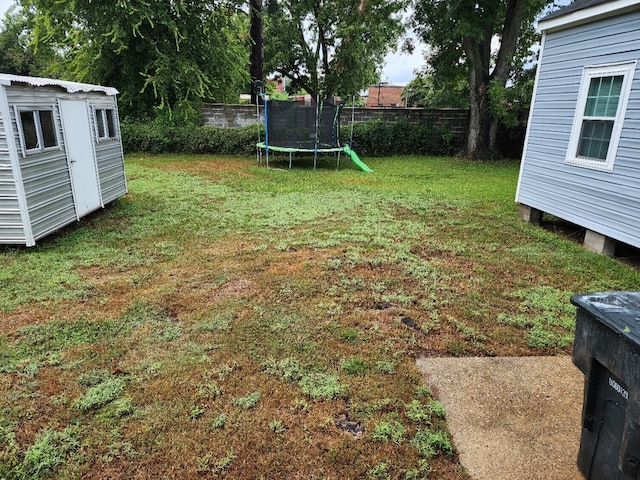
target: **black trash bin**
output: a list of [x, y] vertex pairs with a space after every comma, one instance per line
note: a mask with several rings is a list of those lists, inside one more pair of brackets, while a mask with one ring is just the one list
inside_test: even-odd
[[571, 296], [571, 302], [577, 306], [576, 331], [572, 360], [585, 376], [581, 442], [578, 456], [578, 466], [587, 480], [617, 480], [640, 479], [640, 292], [605, 292]]

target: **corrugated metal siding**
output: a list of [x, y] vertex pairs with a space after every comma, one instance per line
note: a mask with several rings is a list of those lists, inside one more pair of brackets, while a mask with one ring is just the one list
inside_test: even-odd
[[[34, 239], [38, 240], [58, 229], [77, 220], [66, 155], [64, 148], [60, 117], [57, 105], [56, 97], [71, 95], [46, 88], [32, 88], [19, 85], [15, 85], [7, 89], [8, 103], [12, 106], [35, 108], [54, 108], [58, 131], [59, 149], [41, 153], [24, 156], [19, 152], [22, 176]], [[20, 140], [15, 127], [16, 137], [16, 143], [20, 146]], [[16, 121], [14, 110], [12, 111], [14, 126]], [[78, 98], [78, 94], [72, 98]]]
[[640, 61], [635, 73], [613, 173], [606, 173], [564, 164], [584, 67], [640, 59], [640, 11], [616, 17], [547, 35], [536, 88], [535, 104], [531, 113], [527, 144], [522, 164], [520, 182], [516, 201], [554, 215], [602, 234], [640, 248], [640, 130]]
[[[98, 101], [94, 100], [90, 102], [91, 106], [97, 108], [110, 108], [114, 109], [115, 117], [115, 126], [117, 130], [117, 139], [100, 141], [95, 146], [98, 174], [102, 198], [102, 203], [106, 204], [127, 193], [127, 187], [124, 167], [123, 152], [120, 137], [118, 112], [115, 98], [111, 97], [106, 97], [102, 100]], [[92, 128], [95, 133], [95, 117], [92, 116], [91, 121]]]
[[[8, 100], [11, 107], [11, 118], [16, 144], [20, 145], [14, 107], [41, 108], [53, 107], [57, 123], [60, 148], [37, 154], [24, 155], [19, 150], [20, 167], [34, 240], [38, 240], [68, 224], [73, 223], [77, 218], [74, 203], [71, 180], [67, 161], [61, 122], [57, 102], [58, 98], [70, 98], [88, 101], [90, 105], [99, 108], [113, 108], [117, 114], [117, 105], [115, 97], [92, 93], [80, 92], [71, 94], [56, 88], [33, 88], [22, 85], [13, 85], [6, 88]], [[2, 128], [0, 134], [0, 243], [13, 243], [24, 244], [25, 240], [13, 176], [8, 156], [8, 149]], [[102, 195], [102, 203], [106, 204], [127, 193], [122, 147], [119, 138], [119, 125], [118, 130], [118, 139], [98, 142], [95, 147], [97, 160], [99, 181]], [[92, 132], [95, 132], [95, 119], [91, 118]]]
[[23, 244], [26, 242], [17, 195], [16, 187], [9, 155], [9, 151], [6, 138], [5, 125], [5, 120], [0, 113], [0, 244]]

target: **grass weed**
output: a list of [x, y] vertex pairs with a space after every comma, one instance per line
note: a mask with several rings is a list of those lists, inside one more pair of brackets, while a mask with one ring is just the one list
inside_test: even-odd
[[640, 289], [639, 271], [620, 261], [589, 252], [571, 240], [521, 221], [513, 201], [518, 172], [517, 162], [470, 163], [462, 159], [414, 157], [370, 160], [374, 175], [351, 169], [267, 169], [251, 159], [169, 155], [126, 157], [130, 194], [29, 249], [4, 248], [0, 257], [0, 478], [108, 476], [117, 479], [146, 476], [257, 478], [442, 478], [466, 480], [447, 434], [444, 407], [433, 399], [415, 365], [415, 356], [570, 354], [575, 313], [568, 296], [591, 291]]
[[369, 368], [367, 363], [363, 359], [356, 357], [349, 357], [351, 358], [344, 359], [341, 363], [341, 369], [350, 375], [356, 375], [365, 373]]
[[73, 403], [73, 406], [83, 412], [87, 412], [98, 409], [103, 406], [115, 400], [121, 396], [125, 388], [125, 381], [120, 378], [109, 378], [89, 388], [85, 393]]
[[237, 406], [246, 410], [251, 409], [257, 405], [260, 399], [261, 395], [259, 391], [254, 391], [242, 397], [239, 397], [233, 400], [233, 405]]
[[395, 418], [389, 418], [378, 423], [374, 428], [372, 434], [373, 439], [383, 442], [387, 442], [390, 441], [399, 444], [405, 440], [406, 432], [405, 428], [399, 420]]
[[70, 455], [80, 447], [80, 440], [77, 429], [73, 427], [69, 427], [61, 431], [50, 429], [45, 430], [38, 433], [33, 444], [26, 450], [20, 470], [21, 478], [36, 479], [47, 477], [52, 477], [59, 467], [68, 461]]
[[428, 460], [439, 453], [450, 455], [454, 454], [454, 449], [447, 433], [441, 430], [433, 431], [429, 429], [419, 429], [411, 440], [411, 444], [417, 449], [421, 456]]
[[218, 429], [222, 428], [226, 425], [227, 419], [227, 418], [226, 414], [222, 413], [221, 414], [214, 418], [210, 425], [212, 429]]

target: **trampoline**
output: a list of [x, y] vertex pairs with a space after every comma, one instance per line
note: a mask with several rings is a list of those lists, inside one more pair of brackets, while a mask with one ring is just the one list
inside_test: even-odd
[[257, 150], [258, 162], [262, 162], [263, 150], [267, 168], [269, 165], [269, 158], [270, 152], [280, 152], [289, 154], [289, 168], [292, 168], [293, 153], [302, 153], [313, 154], [314, 160], [314, 169], [317, 168], [317, 162], [318, 154], [332, 153], [337, 155], [337, 165], [339, 169], [341, 153], [346, 154], [356, 166], [366, 172], [373, 172], [348, 145], [341, 145], [339, 137], [340, 129], [340, 106], [326, 101], [319, 101], [314, 105], [309, 105], [304, 102], [269, 100], [263, 95], [264, 103], [264, 119], [265, 133], [263, 142], [258, 136]]

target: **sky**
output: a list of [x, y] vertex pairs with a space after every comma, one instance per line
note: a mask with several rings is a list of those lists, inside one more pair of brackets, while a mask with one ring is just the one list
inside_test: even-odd
[[[405, 85], [413, 79], [414, 75], [414, 70], [421, 68], [424, 64], [424, 62], [421, 48], [416, 48], [413, 54], [410, 55], [399, 51], [388, 55], [385, 60], [385, 63], [383, 68], [381, 82], [387, 82], [392, 85]], [[4, 14], [13, 3], [13, 0], [0, 0], [0, 17], [4, 17]]]
[[421, 44], [416, 46], [412, 54], [403, 53], [399, 49], [397, 52], [387, 55], [381, 78], [382, 82], [387, 82], [391, 85], [399, 85], [403, 86], [410, 82], [415, 76], [415, 71], [421, 69], [425, 63], [423, 51], [425, 45]]
[[13, 0], [0, 0], [0, 15], [3, 16], [4, 16], [4, 14], [13, 3]]

